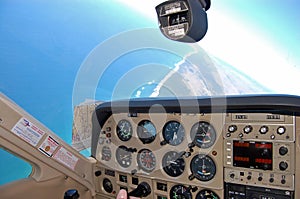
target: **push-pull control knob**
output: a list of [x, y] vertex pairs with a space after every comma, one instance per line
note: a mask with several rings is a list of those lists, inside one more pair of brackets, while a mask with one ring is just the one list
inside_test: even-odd
[[129, 193], [128, 195], [130, 196], [137, 197], [146, 197], [151, 194], [151, 188], [149, 184], [145, 182], [141, 182], [137, 187], [137, 188], [130, 192]]

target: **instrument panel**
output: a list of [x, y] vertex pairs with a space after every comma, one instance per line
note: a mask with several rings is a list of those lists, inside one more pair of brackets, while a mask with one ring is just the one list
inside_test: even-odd
[[[115, 171], [115, 175], [133, 176], [146, 178], [165, 185], [170, 189], [157, 190], [163, 194], [156, 196], [176, 198], [175, 195], [186, 194], [192, 196], [186, 198], [195, 198], [198, 193], [198, 198], [206, 194], [222, 195], [223, 185], [223, 180], [214, 176], [223, 176], [222, 161], [223, 147], [222, 126], [224, 118], [224, 114], [162, 114], [158, 113], [154, 114], [135, 114], [134, 116], [124, 113], [114, 114], [106, 121], [104, 128], [100, 133], [97, 151], [97, 159], [100, 160], [100, 165], [104, 168]], [[170, 193], [174, 193], [174, 197], [170, 197]], [[174, 183], [180, 181], [181, 185]], [[173, 186], [168, 185], [173, 183]]]
[[95, 177], [98, 188], [98, 192], [102, 197], [113, 198], [120, 189], [126, 189], [130, 191], [136, 188], [140, 182], [147, 182], [151, 188], [151, 194], [145, 198], [163, 199], [168, 198], [172, 199], [183, 198], [193, 199], [210, 198], [287, 198], [292, 199], [295, 195], [296, 185], [296, 155], [297, 151], [296, 142], [298, 116], [291, 114], [282, 114], [272, 111], [228, 111], [223, 111], [195, 113], [190, 111], [184, 112], [158, 112], [148, 113], [144, 111], [138, 112], [124, 111], [113, 113], [106, 117], [98, 134], [98, 140], [94, 154], [98, 162], [94, 171], [102, 174]]

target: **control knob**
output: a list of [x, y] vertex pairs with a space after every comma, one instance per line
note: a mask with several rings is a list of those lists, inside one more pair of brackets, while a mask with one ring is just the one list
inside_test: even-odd
[[285, 171], [288, 167], [288, 163], [283, 161], [279, 163], [279, 168], [281, 171]]
[[138, 197], [146, 197], [151, 194], [151, 188], [149, 184], [145, 182], [141, 182], [137, 187], [137, 188], [132, 191], [128, 194], [129, 196]]
[[279, 154], [282, 156], [286, 155], [288, 152], [288, 148], [284, 146], [281, 146], [279, 149]]
[[253, 127], [249, 125], [245, 126], [247, 127], [244, 127], [243, 131], [244, 129], [244, 133], [249, 134], [251, 131], [252, 133]]

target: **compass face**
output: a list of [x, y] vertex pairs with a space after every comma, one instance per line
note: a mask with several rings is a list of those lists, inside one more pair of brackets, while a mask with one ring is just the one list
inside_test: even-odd
[[185, 167], [185, 162], [183, 158], [179, 156], [181, 155], [180, 154], [174, 151], [170, 151], [165, 154], [162, 161], [163, 166], [163, 170], [170, 176], [173, 177], [177, 177], [181, 175], [184, 171]]
[[200, 148], [208, 148], [212, 146], [215, 142], [216, 138], [216, 132], [213, 126], [207, 122], [204, 122], [202, 121], [197, 123], [192, 127], [190, 135], [191, 135], [191, 139], [193, 140], [194, 144]]
[[146, 172], [150, 172], [154, 170], [156, 166], [156, 159], [154, 153], [148, 149], [143, 149], [138, 152], [137, 161], [140, 168], [141, 169]]
[[117, 126], [117, 136], [118, 136], [120, 140], [125, 141], [127, 141], [131, 139], [133, 132], [132, 127], [129, 121], [125, 120], [121, 120], [121, 122], [120, 120]]
[[185, 132], [183, 127], [179, 122], [175, 121], [171, 121], [167, 123], [166, 124], [163, 129], [163, 136], [166, 142], [170, 144], [171, 145], [176, 146], [182, 143], [183, 139], [184, 141]]

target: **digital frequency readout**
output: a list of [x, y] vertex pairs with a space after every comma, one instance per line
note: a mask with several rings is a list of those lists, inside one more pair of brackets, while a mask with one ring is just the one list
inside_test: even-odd
[[256, 169], [271, 170], [272, 170], [272, 143], [264, 142], [257, 142], [243, 141], [245, 142], [237, 141], [233, 141], [233, 166], [240, 167]]

